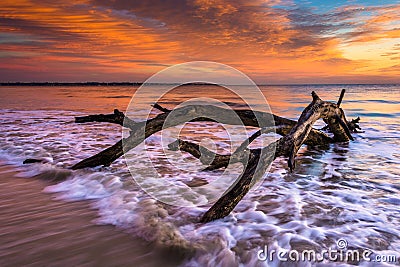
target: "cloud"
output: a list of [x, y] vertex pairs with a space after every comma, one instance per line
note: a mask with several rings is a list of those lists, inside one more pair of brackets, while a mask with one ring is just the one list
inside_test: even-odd
[[[232, 61], [232, 55], [242, 59], [257, 57], [261, 55], [268, 57], [278, 56], [291, 57], [305, 57], [315, 56], [328, 58], [338, 56], [331, 38], [322, 34], [331, 31], [329, 21], [315, 22], [323, 19], [323, 15], [315, 15], [310, 19], [311, 11], [297, 8], [293, 3], [286, 1], [254, 1], [236, 0], [232, 1], [218, 0], [167, 1], [153, 0], [144, 2], [140, 1], [131, 1], [117, 0], [112, 2], [103, 0], [94, 0], [91, 4], [114, 10], [123, 11], [125, 15], [129, 13], [135, 16], [135, 21], [140, 17], [142, 21], [153, 20], [166, 25], [160, 29], [153, 26], [153, 30], [168, 40], [178, 41], [186, 54], [190, 54], [192, 59], [213, 59], [228, 62]], [[222, 50], [226, 53], [218, 52]]]
[[[81, 72], [90, 70], [113, 79], [116, 73], [134, 73], [144, 79], [165, 66], [195, 60], [209, 60], [229, 64], [256, 77], [275, 72], [282, 76], [300, 72], [299, 67], [308, 73], [310, 78], [332, 75], [358, 75], [363, 66], [374, 60], [357, 59], [344, 50], [354, 45], [399, 38], [399, 4], [373, 6], [347, 5], [321, 12], [316, 9], [297, 4], [290, 0], [251, 1], [245, 0], [176, 0], [169, 1], [159, 0], [138, 1], [126, 0], [82, 0], [71, 2], [42, 0], [19, 0], [9, 1], [5, 0], [0, 9], [0, 56], [11, 59], [9, 66], [18, 69], [31, 69], [39, 64], [49, 64], [51, 68], [39, 67], [63, 78], [64, 72], [70, 72], [68, 77], [81, 76]], [[387, 60], [396, 60], [396, 49], [388, 49], [379, 53]], [[0, 63], [0, 67], [7, 68], [6, 63]]]
[[400, 4], [391, 4], [393, 5], [371, 6], [367, 7], [357, 6], [349, 6], [340, 10], [340, 11], [345, 13], [351, 11], [353, 15], [348, 15], [345, 19], [352, 24], [348, 29], [348, 31], [342, 34], [339, 33], [338, 36], [347, 42], [370, 42], [386, 38], [400, 38]]

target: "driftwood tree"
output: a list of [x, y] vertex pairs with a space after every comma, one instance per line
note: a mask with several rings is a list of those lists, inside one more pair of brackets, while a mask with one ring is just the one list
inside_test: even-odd
[[[239, 123], [245, 126], [259, 127], [260, 129], [241, 144], [232, 154], [226, 155], [217, 154], [197, 144], [179, 139], [169, 145], [169, 149], [184, 151], [201, 160], [202, 164], [209, 165], [204, 170], [213, 170], [226, 167], [230, 164], [240, 162], [244, 164], [244, 170], [236, 181], [224, 194], [201, 218], [200, 222], [207, 222], [227, 216], [247, 193], [251, 187], [264, 173], [273, 160], [282, 156], [288, 158], [288, 167], [292, 172], [295, 167], [295, 157], [302, 144], [313, 145], [325, 145], [336, 142], [346, 142], [353, 139], [351, 132], [357, 132], [359, 118], [348, 122], [343, 111], [340, 107], [345, 92], [343, 89], [338, 102], [334, 103], [321, 100], [316, 93], [312, 91], [312, 101], [303, 111], [297, 122], [272, 114], [250, 110], [233, 110], [241, 122], [232, 118], [231, 110], [211, 105], [192, 105], [176, 108], [172, 110], [163, 107], [156, 103], [153, 107], [162, 112], [156, 116], [141, 122], [136, 122], [116, 109], [113, 114], [104, 114], [76, 117], [76, 123], [99, 122], [115, 123], [130, 129], [130, 136], [95, 155], [75, 164], [72, 169], [79, 169], [103, 165], [108, 166], [126, 152], [137, 146], [150, 136], [166, 128], [176, 126], [189, 121], [213, 121], [213, 114], [220, 114], [219, 123], [235, 125]], [[249, 149], [248, 145], [262, 134], [270, 132], [275, 132], [283, 137], [263, 148]], [[328, 130], [334, 135], [332, 137], [320, 130], [314, 129], [313, 124], [319, 119], [323, 119], [327, 125], [323, 130]], [[166, 119], [174, 111], [173, 119]], [[275, 123], [270, 123], [272, 117]]]

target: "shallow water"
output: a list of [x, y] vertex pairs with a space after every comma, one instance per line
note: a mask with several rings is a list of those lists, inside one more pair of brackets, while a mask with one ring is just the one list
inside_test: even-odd
[[[24, 177], [36, 176], [59, 181], [43, 190], [65, 201], [90, 199], [98, 212], [97, 224], [111, 224], [158, 246], [180, 251], [187, 257], [182, 266], [291, 266], [275, 258], [270, 262], [257, 260], [257, 252], [266, 246], [270, 249], [296, 249], [300, 251], [311, 248], [317, 251], [334, 247], [338, 239], [346, 239], [349, 249], [372, 250], [374, 255], [400, 255], [400, 140], [400, 86], [362, 85], [331, 85], [326, 86], [261, 86], [262, 91], [275, 114], [296, 119], [311, 100], [310, 91], [315, 90], [322, 99], [336, 101], [342, 87], [347, 90], [342, 106], [348, 118], [360, 116], [363, 133], [353, 135], [356, 141], [331, 145], [329, 149], [303, 147], [297, 157], [297, 167], [293, 173], [289, 173], [284, 159], [276, 159], [260, 184], [253, 188], [229, 216], [221, 220], [205, 224], [198, 223], [199, 218], [210, 206], [190, 207], [175, 207], [156, 201], [143, 191], [134, 181], [124, 159], [119, 159], [109, 167], [72, 171], [66, 169], [79, 160], [92, 155], [121, 138], [121, 127], [102, 123], [74, 124], [74, 117], [92, 113], [109, 113], [115, 108], [125, 110], [135, 89], [130, 87], [0, 87], [1, 101], [0, 144], [1, 158], [18, 167]], [[146, 139], [147, 155], [139, 149], [132, 150], [127, 161], [132, 162], [134, 179], [150, 181], [146, 190], [152, 190], [152, 177], [146, 169], [146, 157], [150, 157], [157, 172], [175, 184], [184, 186], [190, 196], [199, 192], [186, 184], [200, 182], [209, 183], [221, 176], [221, 171], [203, 172], [198, 160], [181, 153], [164, 155], [162, 146], [171, 141], [180, 128], [176, 127]], [[161, 100], [168, 108], [193, 97], [206, 97], [215, 98], [240, 108], [243, 104], [237, 97], [213, 86], [183, 86]], [[229, 151], [228, 133], [219, 125], [191, 123], [182, 128], [181, 137], [199, 142], [206, 140], [205, 144], [222, 152]], [[224, 176], [226, 185], [240, 174], [241, 167], [234, 164]], [[46, 163], [21, 166], [21, 162], [26, 158], [42, 158]], [[222, 193], [225, 188], [221, 182], [211, 193], [205, 195], [210, 199]], [[163, 192], [165, 197], [174, 196], [173, 188], [166, 187]], [[229, 132], [238, 132], [237, 126], [227, 126]], [[378, 263], [362, 261], [361, 265], [374, 266]], [[236, 144], [244, 139], [239, 136], [234, 136]], [[323, 266], [338, 264], [325, 260]], [[150, 104], [143, 95], [143, 106]], [[264, 136], [264, 140], [271, 141], [274, 137]], [[197, 198], [188, 198], [188, 202], [201, 200]], [[307, 266], [307, 261], [294, 265]], [[251, 146], [262, 145], [260, 140]], [[250, 133], [256, 130], [248, 128]]]

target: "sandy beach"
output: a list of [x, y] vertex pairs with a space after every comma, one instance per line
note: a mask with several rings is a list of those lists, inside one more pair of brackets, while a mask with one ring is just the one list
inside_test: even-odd
[[[0, 242], [0, 266], [133, 266], [164, 266], [169, 263], [158, 256], [155, 257], [152, 245], [123, 232], [110, 225], [96, 225], [92, 222], [97, 216], [95, 210], [91, 209], [90, 201], [67, 202], [55, 199], [55, 195], [42, 192], [43, 188], [50, 182], [31, 178], [20, 178], [15, 176], [17, 172], [10, 166], [0, 162], [0, 223], [1, 227]], [[179, 263], [169, 260], [170, 265], [173, 266]]]

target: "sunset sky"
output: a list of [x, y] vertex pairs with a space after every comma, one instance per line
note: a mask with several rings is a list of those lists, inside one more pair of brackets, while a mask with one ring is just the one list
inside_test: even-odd
[[340, 0], [336, 1], [250, 0], [178, 0], [174, 1], [156, 0], [82, 0], [74, 1], [42, 0], [1, 0], [0, 8], [0, 81], [65, 81], [69, 82], [90, 81], [143, 81], [165, 67], [190, 61], [213, 61], [230, 65], [245, 73], [260, 84], [321, 83], [400, 83], [400, 1], [374, 1]]

